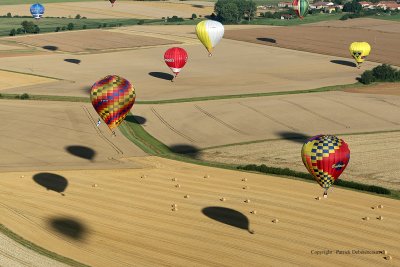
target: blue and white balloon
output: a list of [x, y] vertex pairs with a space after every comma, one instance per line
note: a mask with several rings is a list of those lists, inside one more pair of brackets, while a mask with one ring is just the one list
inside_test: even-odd
[[37, 4], [33, 4], [30, 8], [30, 11], [32, 15], [35, 19], [40, 19], [43, 15], [45, 10], [44, 6], [38, 3], [35, 3]]

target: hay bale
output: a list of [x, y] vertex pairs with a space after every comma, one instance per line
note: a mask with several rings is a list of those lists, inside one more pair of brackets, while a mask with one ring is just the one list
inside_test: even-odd
[[243, 202], [248, 203], [250, 203], [250, 201], [251, 200], [247, 199]]
[[389, 253], [385, 250], [383, 250], [383, 254], [387, 255]]
[[255, 210], [251, 211], [250, 212], [250, 213], [256, 215], [257, 213], [257, 211]]
[[20, 178], [24, 178], [26, 176], [22, 175], [21, 174]]
[[185, 195], [184, 198], [189, 198], [190, 196], [189, 195]]
[[363, 217], [362, 219], [367, 221], [371, 219], [367, 216], [368, 217]]
[[314, 198], [317, 200], [321, 200], [323, 198], [319, 197]]
[[171, 206], [171, 207], [176, 208], [177, 206], [177, 204], [173, 203]]
[[251, 234], [254, 234], [256, 232], [253, 230], [249, 230], [250, 235]]
[[280, 221], [276, 218], [271, 221], [274, 223], [278, 223]]
[[374, 206], [372, 207], [371, 208], [371, 209], [375, 209], [375, 206]]
[[221, 199], [220, 197], [220, 201], [226, 201], [226, 198], [222, 197]]
[[376, 218], [379, 220], [383, 220], [383, 218], [384, 217], [380, 216]]
[[378, 208], [383, 208], [383, 205], [378, 205]]
[[172, 211], [178, 211], [178, 208], [174, 207], [176, 208], [172, 208]]
[[211, 175], [208, 174], [204, 175], [204, 178], [210, 178], [210, 176]]
[[247, 186], [241, 187], [245, 190], [249, 188], [248, 186]]
[[92, 187], [98, 187], [98, 185], [97, 184], [93, 184]]
[[247, 178], [243, 178], [242, 181], [246, 182], [247, 180]]
[[387, 260], [391, 260], [394, 258], [390, 255], [383, 257]]
[[178, 179], [176, 178], [172, 178], [172, 181], [178, 181]]
[[147, 175], [141, 175], [141, 177], [142, 179], [147, 178]]
[[176, 188], [180, 188], [181, 187], [180, 184], [176, 184], [175, 186]]

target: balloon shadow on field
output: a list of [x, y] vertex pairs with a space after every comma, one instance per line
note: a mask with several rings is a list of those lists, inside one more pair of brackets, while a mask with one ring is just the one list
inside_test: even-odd
[[202, 209], [202, 213], [206, 216], [212, 219], [225, 224], [248, 231], [250, 233], [252, 233], [250, 229], [249, 228], [249, 221], [247, 217], [243, 214], [242, 213], [232, 209], [223, 207], [218, 207], [214, 206], [212, 207], [207, 207]]
[[58, 49], [58, 47], [56, 46], [52, 46], [49, 45], [41, 47], [46, 50], [53, 51], [57, 51]]
[[126, 121], [141, 125], [144, 125], [146, 123], [147, 119], [141, 116], [135, 115], [128, 115], [125, 119]]
[[256, 38], [257, 40], [267, 42], [276, 44], [277, 43], [276, 39], [270, 38]]
[[92, 86], [84, 86], [86, 87], [82, 87], [81, 90], [82, 91], [87, 94], [90, 94], [91, 92]]
[[357, 67], [356, 63], [350, 61], [342, 60], [331, 60], [330, 62], [332, 63], [341, 65], [346, 66], [353, 67]]
[[192, 7], [197, 8], [205, 8], [205, 6], [200, 4], [192, 4]]
[[169, 150], [174, 153], [177, 154], [188, 157], [196, 159], [201, 155], [200, 149], [197, 147], [191, 145], [185, 144], [176, 144], [169, 146]]
[[55, 217], [57, 218], [52, 218], [48, 220], [48, 223], [52, 229], [62, 234], [63, 235], [76, 240], [84, 240], [85, 237], [87, 233], [87, 227], [82, 223], [77, 220], [71, 218]]
[[80, 64], [81, 62], [81, 60], [77, 59], [64, 59], [65, 62], [76, 64]]
[[277, 134], [283, 139], [298, 143], [303, 143], [308, 140], [311, 136], [308, 136], [302, 133], [292, 132], [278, 132]]
[[65, 150], [69, 152], [71, 154], [78, 157], [83, 158], [88, 160], [93, 161], [94, 158], [96, 154], [96, 152], [92, 149], [88, 147], [84, 146], [73, 145], [75, 146], [69, 146], [65, 147]]
[[62, 176], [52, 173], [38, 173], [33, 176], [33, 180], [38, 184], [44, 187], [48, 190], [54, 191], [59, 193], [64, 196], [64, 192], [68, 185], [68, 180]]
[[162, 72], [149, 72], [149, 75], [153, 77], [165, 80], [167, 80], [171, 81], [174, 77], [173, 75], [168, 73]]

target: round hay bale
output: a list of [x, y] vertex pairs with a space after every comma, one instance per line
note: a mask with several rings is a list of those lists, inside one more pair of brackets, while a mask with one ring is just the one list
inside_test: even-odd
[[255, 234], [255, 231], [253, 230], [249, 230], [250, 235], [251, 234]]
[[389, 253], [385, 250], [383, 250], [383, 254], [387, 255]]
[[271, 221], [274, 223], [278, 223], [280, 221], [276, 218]]
[[378, 208], [383, 208], [383, 205], [378, 205]]
[[251, 200], [247, 199], [243, 202], [248, 203], [250, 203], [250, 201]]
[[177, 204], [174, 203], [170, 206], [174, 208], [177, 207]]
[[26, 176], [22, 175], [21, 174], [20, 178], [24, 178]]
[[226, 201], [226, 198], [222, 197], [221, 199], [220, 197], [220, 201]]
[[362, 219], [367, 221], [371, 219], [367, 216], [367, 217], [362, 218]]
[[185, 195], [184, 198], [189, 198], [190, 196], [189, 195]]
[[376, 218], [379, 220], [383, 220], [383, 218], [384, 217], [380, 216]]
[[314, 198], [317, 200], [321, 200], [323, 198], [319, 197]]
[[244, 190], [248, 189], [248, 186], [244, 186], [243, 188]]
[[387, 260], [392, 260], [394, 258], [390, 255], [389, 255], [384, 258]]
[[141, 177], [142, 179], [147, 178], [147, 175], [141, 175]]
[[210, 176], [211, 175], [208, 174], [204, 175], [204, 178], [210, 178]]
[[176, 178], [172, 178], [172, 181], [178, 181], [178, 179]]
[[176, 188], [180, 188], [181, 187], [180, 184], [176, 184], [175, 186]]
[[372, 207], [371, 208], [371, 209], [375, 209], [375, 206], [374, 206]]
[[98, 185], [97, 184], [93, 184], [92, 187], [98, 187]]
[[242, 181], [246, 182], [247, 180], [247, 178], [243, 178]]
[[250, 212], [250, 213], [255, 215], [256, 213], [257, 215], [257, 211], [255, 210], [251, 211]]
[[178, 208], [174, 207], [173, 209], [172, 207], [172, 211], [178, 211]]

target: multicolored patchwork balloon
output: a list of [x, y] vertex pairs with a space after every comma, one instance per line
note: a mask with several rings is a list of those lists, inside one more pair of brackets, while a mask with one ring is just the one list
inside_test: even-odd
[[309, 7], [309, 3], [308, 0], [293, 0], [292, 5], [294, 10], [299, 18], [302, 19], [308, 14]]
[[325, 195], [330, 186], [336, 181], [347, 166], [350, 159], [350, 151], [347, 144], [343, 140], [331, 135], [317, 135], [307, 140], [303, 145], [301, 153], [303, 162], [308, 171], [325, 191], [324, 195]]
[[92, 104], [96, 111], [111, 130], [119, 126], [125, 118], [132, 107], [135, 101], [136, 96], [135, 91], [131, 83], [127, 80], [116, 75], [109, 75], [97, 82], [92, 86], [90, 96]]

